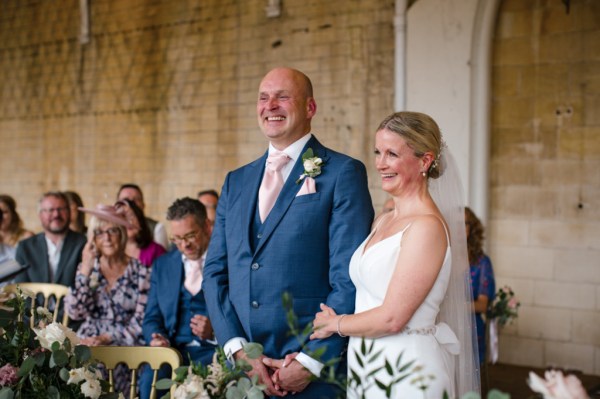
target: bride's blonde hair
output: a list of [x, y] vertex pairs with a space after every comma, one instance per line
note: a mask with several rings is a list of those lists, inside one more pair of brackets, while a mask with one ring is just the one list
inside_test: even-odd
[[427, 152], [433, 153], [435, 158], [428, 170], [428, 176], [435, 179], [439, 177], [443, 172], [439, 160], [443, 145], [441, 133], [438, 124], [428, 115], [423, 113], [403, 111], [405, 112], [397, 112], [386, 117], [380, 124], [376, 131], [385, 129], [400, 135], [414, 152], [415, 156], [420, 158]]

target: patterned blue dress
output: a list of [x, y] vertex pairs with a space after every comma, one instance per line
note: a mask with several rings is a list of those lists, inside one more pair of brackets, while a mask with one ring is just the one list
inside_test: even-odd
[[[473, 299], [476, 300], [479, 295], [486, 295], [488, 298], [488, 304], [491, 304], [495, 296], [495, 283], [493, 270], [491, 262], [488, 256], [483, 253], [474, 264], [470, 264], [470, 277], [473, 294]], [[484, 363], [486, 351], [485, 328], [485, 322], [480, 312], [475, 314], [480, 363]]]

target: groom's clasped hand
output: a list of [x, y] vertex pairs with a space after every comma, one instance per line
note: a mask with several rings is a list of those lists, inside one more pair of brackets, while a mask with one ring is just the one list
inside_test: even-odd
[[274, 388], [284, 395], [288, 393], [294, 393], [303, 391], [309, 383], [311, 378], [311, 373], [295, 359], [298, 353], [287, 354], [284, 359], [273, 359], [266, 357], [262, 359], [263, 363], [268, 367], [271, 374], [271, 381], [274, 385]]

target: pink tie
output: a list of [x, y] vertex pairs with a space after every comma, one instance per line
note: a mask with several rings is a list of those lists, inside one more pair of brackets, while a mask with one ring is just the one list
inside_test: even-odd
[[267, 158], [267, 162], [266, 169], [259, 191], [258, 201], [259, 205], [259, 211], [261, 222], [264, 222], [274, 205], [284, 183], [280, 170], [288, 163], [291, 158], [286, 154], [282, 152], [275, 152]]
[[202, 279], [202, 275], [201, 260], [187, 260], [191, 267], [185, 278], [184, 286], [192, 295], [196, 295], [200, 291], [201, 287]]

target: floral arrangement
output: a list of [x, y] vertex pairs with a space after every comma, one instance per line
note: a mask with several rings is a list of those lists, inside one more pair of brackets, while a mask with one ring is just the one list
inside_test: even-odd
[[503, 326], [511, 322], [518, 317], [518, 308], [520, 307], [520, 303], [516, 297], [512, 289], [505, 285], [504, 287], [500, 288], [496, 294], [495, 298], [487, 313], [488, 318], [497, 320], [499, 325]]
[[79, 345], [79, 340], [75, 333], [67, 327], [52, 321], [52, 316], [45, 308], [37, 308], [34, 316], [36, 328], [31, 328], [29, 320], [25, 318], [27, 297], [33, 299], [35, 294], [18, 288], [17, 293], [11, 297], [0, 291], [0, 356], [0, 393], [0, 399], [25, 398], [118, 398], [116, 394], [108, 392], [109, 386], [91, 359], [91, 353], [87, 346]]
[[315, 156], [312, 148], [308, 148], [302, 156], [304, 171], [296, 181], [296, 184], [299, 184], [304, 178], [308, 177], [313, 178], [321, 174], [321, 167], [325, 164], [321, 158]]
[[[207, 366], [192, 362], [190, 366], [179, 367], [175, 372], [176, 376], [174, 380], [166, 379], [159, 380], [156, 384], [157, 389], [168, 389], [175, 384], [176, 388], [173, 394], [173, 399], [263, 399], [264, 386], [257, 383], [257, 377], [250, 379], [243, 373], [251, 369], [246, 361], [236, 361], [235, 368], [229, 368], [226, 363], [226, 356], [222, 349], [218, 348], [214, 354], [212, 363]], [[244, 345], [244, 349], [250, 358], [258, 358], [262, 353], [262, 346], [255, 343]], [[163, 398], [171, 398], [169, 392]]]
[[544, 399], [588, 399], [589, 397], [578, 378], [573, 375], [564, 376], [562, 372], [557, 370], [550, 370], [545, 372], [544, 379], [532, 372], [530, 372], [528, 382], [529, 387], [535, 392], [542, 394]]

